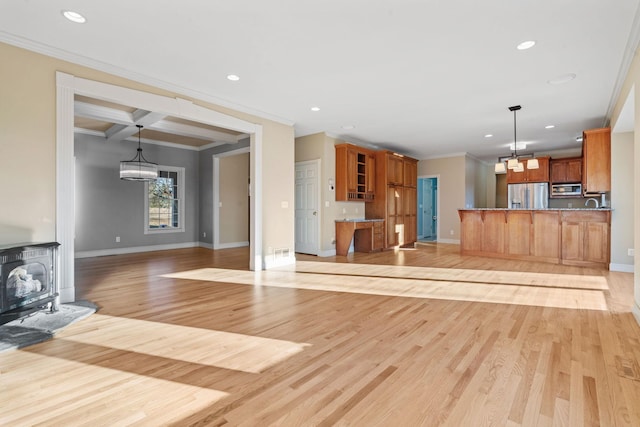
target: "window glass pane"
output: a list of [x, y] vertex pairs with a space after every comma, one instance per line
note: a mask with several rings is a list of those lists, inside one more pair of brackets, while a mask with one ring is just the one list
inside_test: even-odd
[[180, 210], [179, 195], [180, 191], [179, 184], [179, 172], [175, 171], [159, 170], [158, 178], [148, 183], [148, 229], [180, 228]]

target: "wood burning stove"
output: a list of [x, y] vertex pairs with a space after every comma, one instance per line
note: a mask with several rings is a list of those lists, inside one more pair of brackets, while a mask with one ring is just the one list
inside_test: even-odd
[[59, 243], [55, 242], [45, 243], [22, 244], [7, 246], [0, 246], [0, 325], [44, 309], [49, 309], [57, 312], [57, 303], [58, 291], [56, 275], [56, 259]]

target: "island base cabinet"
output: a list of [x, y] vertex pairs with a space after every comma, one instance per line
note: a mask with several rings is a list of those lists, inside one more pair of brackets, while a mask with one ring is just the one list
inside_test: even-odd
[[511, 255], [521, 255], [526, 256], [530, 255], [531, 241], [531, 235], [532, 215], [531, 211], [507, 211], [507, 253]]
[[461, 254], [466, 255], [473, 255], [546, 262], [607, 269], [610, 256], [610, 222], [611, 212], [607, 210], [572, 210], [552, 209], [546, 210], [462, 209], [458, 211], [461, 221]]
[[592, 212], [587, 216], [580, 217], [574, 214], [569, 214], [563, 215], [562, 230], [562, 259], [564, 264], [583, 266], [596, 266], [608, 267], [610, 256], [610, 212]]
[[560, 243], [561, 239], [560, 230], [560, 218], [557, 211], [535, 211], [533, 215], [532, 250], [531, 251], [533, 256], [544, 261], [558, 263], [561, 257], [560, 250]]

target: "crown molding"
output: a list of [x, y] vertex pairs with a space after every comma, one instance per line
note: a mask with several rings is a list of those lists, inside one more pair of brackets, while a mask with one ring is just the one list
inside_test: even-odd
[[609, 104], [606, 111], [605, 118], [603, 122], [603, 127], [607, 127], [612, 117], [614, 109], [621, 94], [623, 85], [626, 79], [640, 42], [640, 4], [636, 10], [627, 42], [624, 51], [618, 74], [614, 86]]
[[1, 42], [51, 57], [79, 65], [144, 84], [176, 93], [184, 96], [255, 116], [289, 126], [293, 126], [295, 122], [288, 119], [246, 106], [242, 105], [195, 90], [174, 84], [100, 61], [37, 42], [2, 31], [0, 31], [0, 42]]

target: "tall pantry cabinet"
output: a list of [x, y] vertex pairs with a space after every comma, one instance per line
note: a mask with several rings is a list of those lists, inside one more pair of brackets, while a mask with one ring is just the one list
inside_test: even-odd
[[378, 151], [375, 154], [376, 160], [375, 197], [373, 201], [365, 205], [365, 215], [367, 219], [381, 218], [385, 220], [385, 248], [407, 245], [415, 243], [417, 239], [417, 160], [388, 151]]

